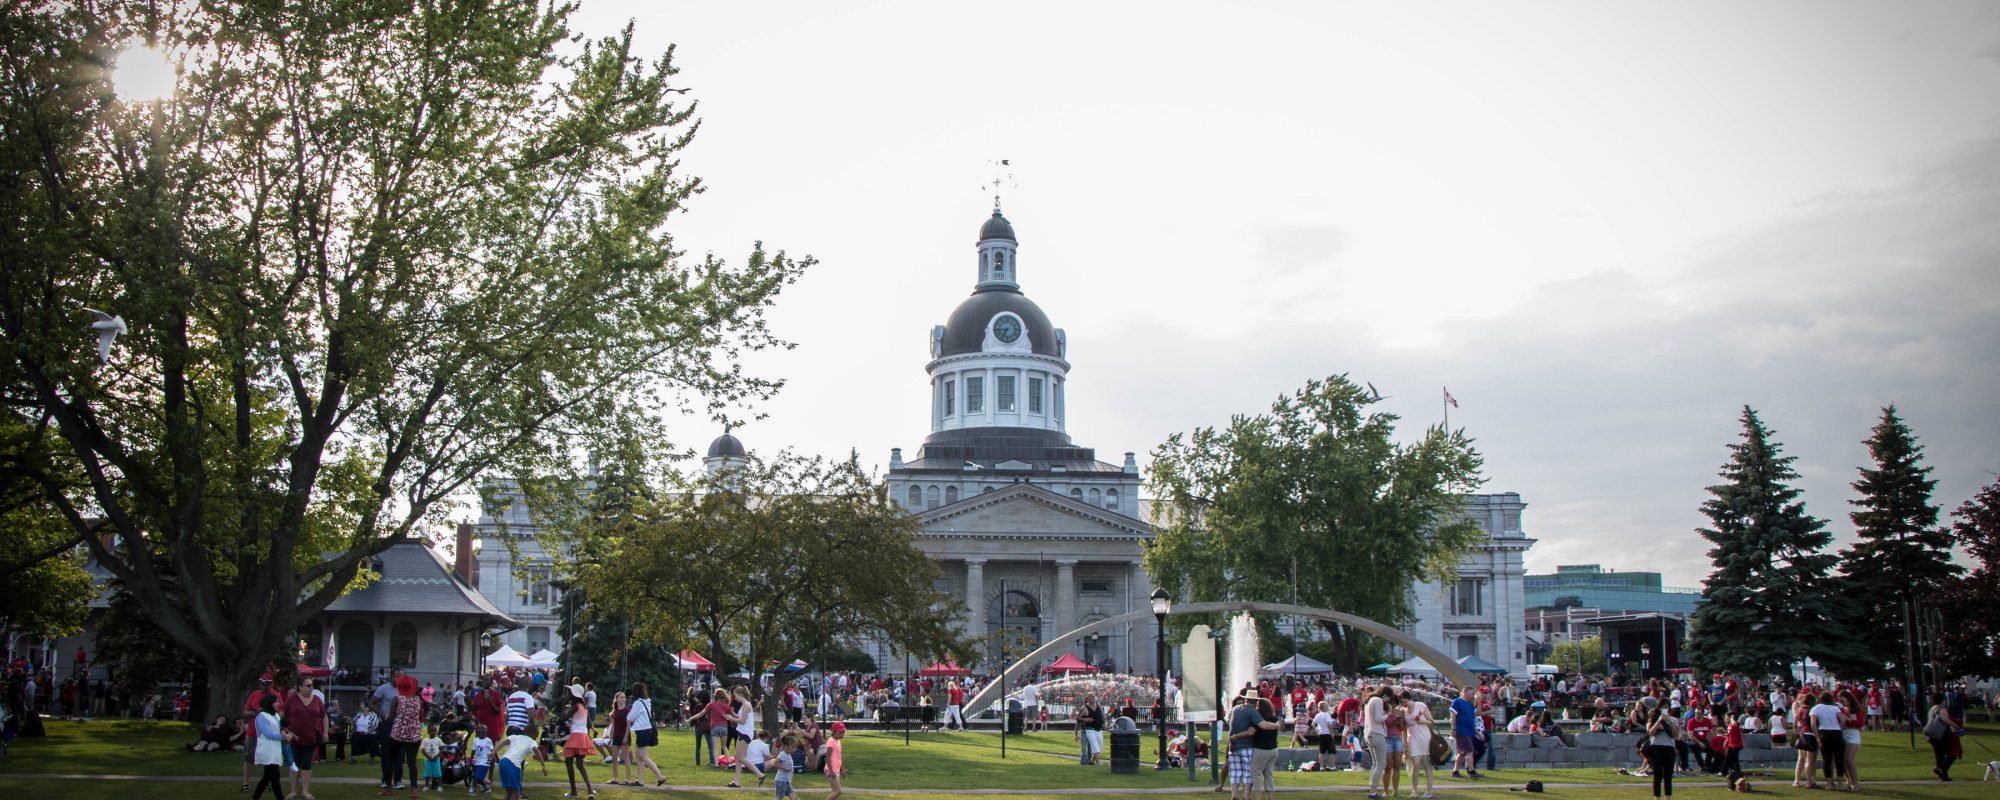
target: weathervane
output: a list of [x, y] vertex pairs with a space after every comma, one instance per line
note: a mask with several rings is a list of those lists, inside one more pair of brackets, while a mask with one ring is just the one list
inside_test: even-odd
[[1003, 185], [1009, 188], [1017, 188], [1011, 168], [1010, 159], [989, 160], [994, 170], [994, 176], [990, 184], [993, 190], [994, 210], [997, 214], [1001, 209], [1001, 189]]

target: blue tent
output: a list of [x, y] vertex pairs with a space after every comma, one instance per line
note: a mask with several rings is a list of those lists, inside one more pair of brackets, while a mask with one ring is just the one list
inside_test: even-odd
[[1457, 660], [1460, 665], [1469, 671], [1476, 674], [1507, 674], [1506, 669], [1483, 659], [1475, 655], [1468, 655]]

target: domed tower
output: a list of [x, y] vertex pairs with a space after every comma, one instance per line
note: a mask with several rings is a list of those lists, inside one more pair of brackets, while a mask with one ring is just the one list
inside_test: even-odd
[[949, 315], [946, 325], [933, 327], [928, 368], [933, 393], [932, 432], [976, 428], [1015, 428], [1061, 432], [1065, 429], [1063, 393], [1068, 370], [1065, 332], [1053, 326], [1044, 312], [1021, 292], [1018, 282], [1017, 240], [1011, 223], [997, 210], [980, 228], [974, 292]]
[[930, 383], [930, 431], [917, 459], [904, 462], [900, 448], [890, 455], [890, 484], [898, 499], [913, 510], [938, 507], [1012, 483], [1027, 483], [1129, 516], [1137, 516], [1137, 468], [1098, 462], [1092, 449], [1073, 445], [1067, 432], [1066, 389], [1070, 367], [1066, 336], [1019, 287], [1018, 240], [1013, 226], [997, 207], [978, 232], [974, 289], [931, 334], [927, 372]]
[[713, 440], [708, 448], [704, 461], [707, 474], [713, 476], [725, 470], [741, 467], [746, 463], [748, 456], [747, 450], [739, 439], [726, 429], [725, 433]]

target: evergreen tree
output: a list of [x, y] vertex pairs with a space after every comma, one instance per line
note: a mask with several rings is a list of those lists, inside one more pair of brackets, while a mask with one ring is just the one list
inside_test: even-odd
[[680, 703], [680, 673], [671, 647], [634, 641], [630, 634], [632, 622], [615, 608], [589, 602], [586, 589], [568, 583], [563, 586], [565, 604], [574, 604], [574, 613], [567, 615], [558, 628], [564, 640], [563, 662], [566, 674], [578, 682], [590, 681], [597, 685], [600, 696], [600, 708], [609, 709], [611, 694], [628, 689], [633, 682], [645, 682], [656, 705], [669, 706]]
[[1715, 545], [1708, 552], [1715, 569], [1704, 582], [1702, 601], [1694, 613], [1687, 654], [1701, 671], [1726, 671], [1762, 676], [1787, 673], [1790, 663], [1807, 656], [1820, 660], [1853, 660], [1855, 649], [1843, 624], [1847, 611], [1829, 579], [1836, 557], [1824, 551], [1832, 539], [1823, 521], [1806, 513], [1799, 491], [1790, 484], [1799, 476], [1753, 410], [1746, 406], [1742, 415], [1743, 441], [1730, 447], [1731, 457], [1719, 473], [1726, 481], [1707, 490], [1712, 496], [1701, 508], [1713, 526], [1697, 531]]
[[1951, 533], [1938, 525], [1939, 509], [1931, 500], [1936, 481], [1929, 477], [1931, 469], [1922, 465], [1922, 448], [1892, 405], [1883, 409], [1882, 417], [1866, 441], [1874, 467], [1860, 469], [1860, 478], [1853, 485], [1860, 497], [1849, 502], [1858, 509], [1850, 514], [1859, 540], [1841, 554], [1841, 594], [1856, 607], [1858, 626], [1855, 630], [1862, 656], [1851, 663], [1829, 662], [1826, 666], [1846, 678], [1902, 676], [1904, 664], [1910, 660], [1904, 620], [1906, 600], [1930, 597], [1963, 572], [1951, 562]]

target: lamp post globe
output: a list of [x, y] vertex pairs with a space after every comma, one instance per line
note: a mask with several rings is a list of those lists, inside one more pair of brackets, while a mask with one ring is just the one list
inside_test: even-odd
[[1157, 621], [1156, 662], [1156, 704], [1160, 711], [1155, 720], [1158, 744], [1157, 769], [1164, 770], [1169, 768], [1166, 751], [1166, 718], [1167, 714], [1166, 679], [1166, 664], [1168, 657], [1164, 634], [1164, 620], [1172, 611], [1172, 598], [1165, 588], [1161, 587], [1155, 589], [1150, 596], [1151, 607]]

